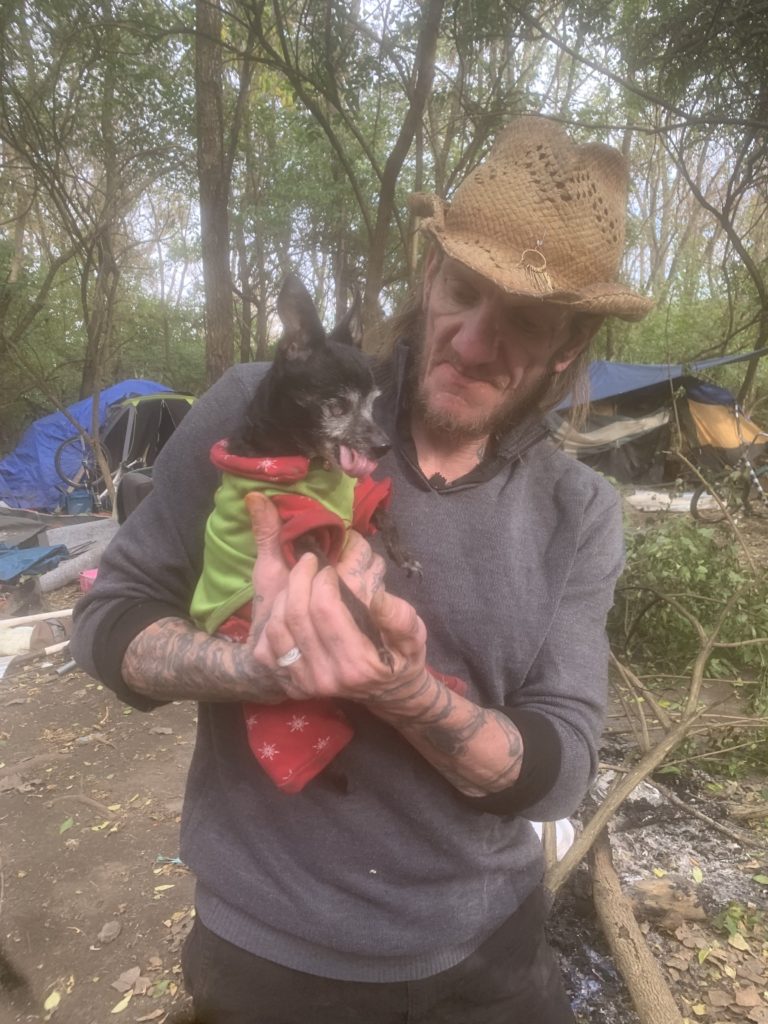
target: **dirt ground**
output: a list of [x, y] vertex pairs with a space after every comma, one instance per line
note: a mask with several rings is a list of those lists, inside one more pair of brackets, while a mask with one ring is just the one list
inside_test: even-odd
[[[194, 739], [195, 706], [178, 703], [146, 715], [121, 706], [110, 693], [79, 671], [60, 676], [37, 665], [0, 681], [0, 938], [15, 967], [28, 977], [32, 991], [31, 1005], [0, 1006], [1, 1023], [46, 1021], [101, 1024], [111, 1020], [162, 1021], [184, 1005], [179, 966], [179, 946], [190, 925], [194, 881], [178, 860], [178, 829], [184, 782]], [[70, 606], [77, 590], [68, 588], [50, 596], [61, 607]]]
[[[178, 828], [185, 775], [194, 742], [195, 707], [178, 703], [145, 715], [123, 707], [106, 690], [79, 671], [57, 676], [55, 656], [48, 668], [39, 662], [0, 679], [0, 942], [15, 968], [29, 979], [30, 994], [18, 993], [11, 1004], [0, 994], [0, 1023], [106, 1024], [111, 1021], [181, 1024], [189, 1012], [180, 977], [180, 946], [192, 922], [193, 880], [178, 859]], [[758, 914], [765, 910], [767, 888], [754, 880], [768, 875], [768, 840], [764, 822], [755, 834], [755, 848], [729, 841], [680, 811], [641, 802], [616, 832], [618, 864], [625, 879], [679, 877], [702, 882], [709, 919], [735, 899]], [[737, 923], [741, 938], [733, 942], [696, 920], [648, 934], [689, 1019], [716, 1023], [739, 1020], [768, 1024], [768, 997], [758, 980], [768, 958], [768, 940], [751, 919]], [[629, 1024], [636, 1019], [594, 923], [592, 908], [577, 878], [559, 903], [553, 922], [553, 940], [561, 955], [571, 993], [583, 1024]], [[47, 596], [47, 609], [71, 607], [78, 594], [74, 585]], [[759, 781], [753, 792], [768, 798]]]

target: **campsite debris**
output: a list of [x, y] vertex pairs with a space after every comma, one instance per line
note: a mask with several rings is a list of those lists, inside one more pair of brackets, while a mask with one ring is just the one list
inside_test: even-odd
[[0, 631], [0, 657], [14, 657], [29, 651], [31, 637], [33, 632], [33, 626], [19, 626], [13, 629], [8, 629]]
[[11, 618], [0, 619], [0, 629], [14, 627], [20, 625], [27, 625], [31, 623], [43, 621], [50, 619], [63, 619], [71, 616], [73, 612], [73, 608], [51, 611], [45, 611], [33, 614], [24, 615]]
[[121, 974], [117, 980], [111, 983], [111, 987], [115, 988], [118, 992], [125, 993], [131, 992], [134, 995], [141, 995], [145, 994], [151, 984], [151, 979], [142, 975], [140, 966], [135, 966]]
[[[40, 658], [49, 656], [52, 654], [60, 653], [69, 648], [69, 641], [66, 640], [62, 642], [39, 650], [30, 651], [13, 657], [5, 667], [5, 675], [11, 676], [32, 662], [36, 661]], [[48, 667], [51, 663], [42, 662], [40, 667]]]
[[112, 535], [100, 540], [94, 544], [84, 553], [60, 563], [56, 568], [40, 577], [40, 585], [43, 593], [48, 593], [78, 579], [81, 571], [97, 567]]
[[[764, 845], [757, 842], [754, 833], [744, 831], [740, 833], [709, 816], [704, 813], [690, 803], [681, 799], [668, 788], [658, 784], [660, 790], [669, 801], [689, 814], [697, 818], [739, 844], [751, 848], [760, 847]], [[763, 814], [768, 814], [768, 804], [764, 804]], [[729, 812], [735, 817], [739, 816], [729, 807]], [[760, 817], [759, 813], [754, 817]]]
[[683, 877], [673, 874], [666, 874], [662, 877], [647, 877], [639, 880], [632, 885], [629, 891], [632, 907], [637, 917], [650, 921], [662, 929], [673, 933], [684, 921], [705, 921], [707, 916], [700, 902], [700, 895], [693, 884]]

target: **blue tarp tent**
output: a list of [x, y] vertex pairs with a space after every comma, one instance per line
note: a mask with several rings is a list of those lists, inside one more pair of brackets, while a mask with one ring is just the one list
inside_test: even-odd
[[[670, 446], [670, 423], [678, 419], [693, 458], [699, 465], [720, 466], [725, 463], [732, 465], [746, 446], [765, 436], [743, 413], [736, 419], [734, 412], [735, 399], [729, 390], [696, 377], [716, 367], [768, 354], [768, 348], [747, 353], [674, 364], [635, 364], [594, 361], [589, 365], [589, 408], [586, 426], [579, 432], [563, 416], [572, 404], [568, 398], [548, 418], [551, 432], [565, 450], [595, 468], [622, 482], [659, 483], [666, 479], [668, 469], [666, 452]], [[686, 398], [676, 404], [676, 418], [672, 412], [672, 396], [681, 387]]]
[[[72, 423], [63, 413], [58, 412], [39, 419], [28, 428], [15, 450], [0, 462], [0, 501], [13, 508], [33, 509], [50, 512], [61, 506], [66, 487], [57, 475], [54, 465], [54, 456], [60, 444], [75, 433]], [[126, 380], [101, 391], [99, 403], [100, 427], [105, 425], [108, 407], [125, 398], [171, 391], [166, 386], [147, 380]], [[89, 397], [68, 407], [67, 412], [89, 433], [91, 425], [92, 401]]]
[[[768, 355], [768, 350], [764, 349], [743, 354], [732, 355], [701, 360], [687, 364], [638, 364], [620, 363], [597, 360], [589, 364], [589, 401], [594, 402], [666, 383], [672, 384], [684, 377], [694, 377], [698, 374], [705, 374], [709, 369], [731, 363], [745, 361], [756, 356]], [[559, 408], [568, 408], [572, 402], [567, 398]]]

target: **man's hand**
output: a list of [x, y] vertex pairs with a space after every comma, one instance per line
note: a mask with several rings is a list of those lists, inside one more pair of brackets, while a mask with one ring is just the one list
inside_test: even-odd
[[[423, 674], [425, 630], [412, 607], [383, 591], [384, 561], [356, 531], [350, 531], [338, 567], [321, 569], [314, 555], [304, 555], [291, 571], [286, 564], [279, 541], [280, 522], [276, 507], [263, 494], [251, 493], [246, 500], [258, 553], [253, 573], [254, 599], [251, 639], [257, 661], [278, 669], [277, 658], [297, 646], [303, 657], [288, 669], [282, 671], [287, 696], [297, 699], [313, 696], [339, 696], [363, 700], [381, 694], [383, 689], [396, 690], [405, 682]], [[384, 666], [369, 639], [358, 629], [342, 599], [339, 588], [340, 578], [369, 609], [395, 659], [395, 672]]]
[[250, 637], [256, 641], [270, 615], [276, 598], [287, 586], [290, 570], [284, 559], [279, 541], [281, 523], [277, 510], [268, 497], [259, 492], [251, 492], [246, 497], [245, 502], [250, 518], [257, 551], [252, 577], [254, 591]]
[[[265, 624], [270, 617], [278, 595], [287, 589], [291, 571], [284, 558], [280, 542], [280, 518], [275, 506], [265, 495], [254, 491], [245, 498], [258, 554], [254, 567], [252, 578], [254, 591], [252, 620], [254, 624], [251, 634], [254, 641], [259, 637]], [[337, 574], [361, 602], [367, 606], [382, 588], [385, 571], [385, 561], [373, 552], [366, 540], [355, 531], [349, 531], [340, 562], [336, 567]]]
[[[320, 567], [316, 556], [304, 555], [289, 573], [277, 542], [279, 528], [276, 511], [268, 500], [253, 502], [254, 495], [248, 500], [260, 553], [254, 573], [255, 593], [268, 595], [258, 605], [270, 608], [254, 638], [253, 659], [273, 669], [287, 698], [334, 697], [363, 702], [371, 712], [394, 727], [457, 789], [474, 797], [509, 787], [517, 779], [522, 761], [522, 742], [518, 730], [504, 714], [481, 707], [455, 693], [431, 675], [426, 667], [426, 627], [411, 605], [383, 590], [383, 563], [361, 536], [352, 533], [337, 569]], [[373, 644], [358, 628], [341, 597], [338, 578], [342, 577], [369, 609], [394, 660], [393, 672], [383, 665]], [[297, 647], [302, 657], [281, 670], [276, 659]]]

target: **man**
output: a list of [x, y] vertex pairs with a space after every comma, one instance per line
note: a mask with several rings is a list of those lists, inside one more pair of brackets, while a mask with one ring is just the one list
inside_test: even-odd
[[[78, 609], [73, 647], [79, 662], [135, 708], [181, 698], [200, 701], [198, 737], [187, 786], [180, 853], [197, 877], [197, 921], [184, 952], [184, 970], [199, 1020], [216, 1024], [392, 1024], [403, 1021], [436, 1024], [560, 1024], [574, 1019], [545, 936], [541, 849], [529, 820], [557, 819], [576, 809], [594, 772], [608, 674], [604, 623], [623, 558], [619, 501], [608, 484], [549, 444], [539, 415], [574, 385], [590, 339], [605, 315], [639, 320], [651, 304], [615, 280], [623, 243], [626, 171], [619, 153], [601, 145], [576, 146], [558, 126], [542, 118], [520, 118], [501, 135], [486, 162], [465, 180], [449, 208], [435, 198], [417, 197], [417, 210], [433, 243], [418, 300], [399, 324], [401, 339], [382, 373], [380, 417], [394, 443], [379, 470], [394, 480], [393, 508], [406, 549], [425, 567], [421, 582], [389, 570], [363, 539], [353, 534], [337, 571], [369, 605], [396, 663], [390, 673], [339, 600], [337, 573], [305, 555], [290, 573], [279, 555], [276, 514], [258, 495], [248, 499], [260, 554], [254, 572], [254, 624], [249, 642], [238, 646], [198, 632], [185, 613], [201, 566], [204, 527], [217, 479], [206, 463], [209, 445], [233, 431], [264, 367], [236, 366], [195, 406], [157, 462], [154, 490], [125, 524], [102, 561], [98, 583]], [[286, 796], [272, 785], [250, 756], [238, 701], [269, 703], [309, 696], [342, 698], [356, 735], [329, 768], [297, 795]]]

